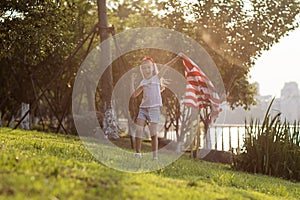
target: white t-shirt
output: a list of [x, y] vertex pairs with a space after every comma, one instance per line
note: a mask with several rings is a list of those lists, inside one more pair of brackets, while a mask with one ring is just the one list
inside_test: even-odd
[[143, 96], [142, 101], [140, 105], [141, 108], [146, 108], [160, 106], [162, 105], [162, 100], [160, 90], [160, 81], [158, 77], [158, 75], [154, 75], [154, 76], [147, 80], [148, 79], [143, 79], [140, 84], [143, 88]]

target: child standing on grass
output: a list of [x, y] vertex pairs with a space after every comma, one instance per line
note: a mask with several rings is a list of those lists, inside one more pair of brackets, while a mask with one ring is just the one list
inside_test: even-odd
[[[158, 138], [157, 134], [160, 115], [160, 106], [162, 106], [162, 102], [161, 93], [164, 87], [161, 87], [161, 82], [158, 71], [157, 66], [151, 57], [147, 56], [141, 61], [140, 69], [143, 79], [138, 87], [134, 91], [132, 96], [135, 98], [141, 93], [143, 92], [143, 96], [142, 101], [139, 107], [139, 110], [136, 122], [137, 127], [136, 130], [135, 145], [136, 143], [136, 151], [135, 155], [138, 159], [142, 157], [141, 152], [141, 146], [143, 129], [147, 122], [148, 122], [149, 129], [151, 138], [151, 142], [153, 155], [153, 160], [158, 160]], [[134, 88], [134, 83], [136, 78], [136, 74], [133, 74], [131, 81], [132, 81], [132, 88]], [[169, 84], [166, 80], [163, 84]]]

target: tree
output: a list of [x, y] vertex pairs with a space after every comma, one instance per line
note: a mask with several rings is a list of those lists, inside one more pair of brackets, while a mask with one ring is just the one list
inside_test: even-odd
[[255, 59], [261, 55], [262, 51], [267, 50], [283, 36], [298, 26], [295, 20], [300, 11], [299, 1], [267, 1], [269, 0], [259, 1], [253, 0], [246, 5], [244, 0], [232, 1], [225, 0], [215, 1], [206, 1], [190, 2], [185, 4], [170, 0], [159, 4], [160, 9], [166, 13], [161, 20], [166, 20], [171, 19], [177, 22], [172, 24], [170, 28], [183, 32], [195, 39], [209, 52], [219, 69], [227, 92], [227, 100], [233, 108], [241, 105], [246, 108], [255, 103], [254, 98], [256, 91], [256, 87], [248, 82], [249, 70], [255, 63]]
[[[74, 76], [80, 63], [80, 55], [83, 55], [84, 49], [70, 62], [65, 67], [69, 69], [64, 71], [59, 77], [55, 77], [60, 70], [62, 70], [62, 65], [77, 43], [87, 32], [91, 27], [88, 19], [92, 8], [90, 3], [79, 1], [55, 1], [49, 0], [45, 1], [27, 0], [29, 1], [17, 2], [8, 0], [0, 2], [1, 18], [1, 36], [1, 48], [0, 52], [1, 74], [2, 81], [0, 93], [1, 111], [7, 115], [11, 114], [15, 114], [20, 106], [20, 102], [25, 102], [33, 104], [39, 104], [40, 107], [47, 107], [43, 110], [44, 115], [56, 115], [57, 119], [63, 113], [67, 105], [67, 100], [71, 91], [71, 87]], [[46, 89], [47, 89], [43, 98], [36, 102], [36, 96]], [[52, 82], [54, 82], [50, 88], [45, 87]], [[34, 112], [34, 107], [31, 112]]]
[[246, 3], [242, 0], [234, 1], [223, 0], [217, 1], [198, 1], [182, 2], [173, 0], [153, 3], [148, 3], [131, 0], [128, 0], [123, 3], [116, 3], [117, 6], [111, 9], [110, 18], [118, 31], [122, 31], [128, 28], [155, 26], [160, 26], [176, 30], [190, 36], [203, 46], [213, 59], [218, 67], [223, 79], [227, 95], [227, 100], [233, 108], [238, 106], [242, 106], [247, 109], [250, 105], [255, 104], [256, 85], [249, 83], [249, 71], [263, 51], [267, 50], [290, 31], [295, 29], [298, 25], [296, 18], [300, 11], [299, 1], [272, 1], [265, 0], [261, 1], [253, 0]]
[[[108, 20], [106, 4], [106, 0], [97, 0], [98, 12], [98, 18], [100, 29], [100, 36], [101, 42], [103, 42], [108, 39], [110, 39], [111, 33], [109, 30]], [[112, 92], [112, 81], [113, 83], [112, 76], [112, 71], [111, 66], [109, 66], [106, 71], [106, 75], [105, 73], [104, 78], [102, 81], [102, 87], [103, 93], [107, 94], [103, 96], [103, 100], [104, 104], [106, 104], [107, 108], [111, 108], [111, 99], [110, 95]], [[111, 59], [111, 51], [110, 46], [109, 44], [102, 47], [101, 51], [104, 55], [102, 59], [107, 59], [109, 63]]]

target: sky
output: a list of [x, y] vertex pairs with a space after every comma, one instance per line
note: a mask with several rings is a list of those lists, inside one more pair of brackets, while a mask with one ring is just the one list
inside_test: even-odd
[[271, 95], [279, 98], [281, 90], [284, 86], [284, 83], [294, 81], [298, 83], [298, 87], [300, 88], [300, 27], [295, 30], [290, 32], [289, 35], [284, 37], [280, 39], [279, 43], [274, 44], [269, 51], [266, 51], [262, 53], [261, 57], [256, 60], [255, 66], [251, 69], [250, 74], [250, 82], [259, 82], [259, 91], [260, 95]]

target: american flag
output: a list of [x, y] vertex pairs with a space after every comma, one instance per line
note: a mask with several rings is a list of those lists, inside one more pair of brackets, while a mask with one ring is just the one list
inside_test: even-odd
[[215, 120], [221, 110], [220, 107], [220, 99], [218, 94], [213, 84], [205, 74], [190, 58], [183, 54], [181, 54], [181, 58], [182, 58], [185, 69], [185, 77], [187, 81], [184, 103], [187, 106], [192, 107], [198, 109], [210, 107], [211, 122]]

